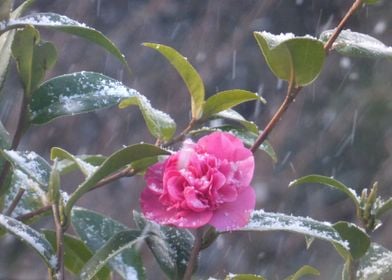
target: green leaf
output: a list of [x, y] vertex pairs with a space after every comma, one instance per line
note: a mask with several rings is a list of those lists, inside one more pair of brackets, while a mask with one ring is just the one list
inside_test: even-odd
[[246, 90], [234, 89], [235, 90], [230, 90], [219, 92], [213, 95], [206, 100], [203, 107], [203, 119], [207, 119], [211, 116], [220, 112], [228, 109], [244, 102], [254, 100], [259, 100], [264, 103], [266, 103], [266, 101], [256, 93], [251, 92]]
[[65, 215], [68, 216], [73, 206], [80, 197], [87, 192], [99, 182], [103, 178], [133, 162], [146, 158], [154, 156], [170, 154], [168, 152], [157, 147], [149, 144], [137, 144], [135, 145], [129, 146], [118, 151], [113, 154], [106, 159], [101, 166], [82, 183], [79, 186], [75, 191], [70, 197], [66, 205], [65, 211]]
[[[87, 262], [93, 255], [92, 253], [82, 241], [71, 235], [65, 234], [64, 237], [64, 264], [67, 270], [75, 276], [79, 274], [83, 267]], [[104, 266], [95, 276], [93, 279], [96, 280], [110, 280], [110, 271], [108, 267]], [[48, 230], [44, 230], [43, 232], [46, 238], [51, 244], [54, 248], [56, 245], [56, 235], [54, 231]]]
[[194, 236], [187, 230], [173, 227], [161, 226], [153, 222], [147, 220], [141, 215], [135, 211], [133, 213], [135, 222], [141, 231], [147, 232], [146, 242], [162, 270], [163, 270], [169, 279], [183, 279], [184, 274], [189, 260], [191, 251], [194, 241]]
[[379, 245], [375, 243], [372, 243], [368, 251], [359, 261], [359, 265], [357, 273], [357, 280], [385, 280], [392, 279], [392, 252]]
[[25, 94], [30, 94], [34, 90], [43, 79], [46, 71], [53, 67], [57, 57], [57, 53], [53, 44], [48, 42], [41, 42], [38, 31], [31, 26], [26, 26], [25, 28], [16, 32], [12, 46], [12, 53], [16, 60], [19, 72], [24, 85]]
[[360, 228], [354, 224], [340, 221], [334, 224], [333, 228], [338, 231], [339, 235], [348, 242], [349, 246], [349, 250], [351, 255], [353, 259], [357, 259], [364, 255], [368, 249], [370, 245], [370, 239], [368, 235]]
[[161, 44], [151, 43], [143, 43], [144, 46], [149, 47], [161, 53], [173, 66], [177, 71], [182, 78], [186, 85], [191, 96], [191, 102], [192, 118], [197, 120], [201, 118], [203, 112], [203, 108], [205, 93], [204, 84], [200, 76], [193, 66], [188, 62], [187, 58], [183, 56], [174, 49], [170, 47]]
[[[83, 268], [80, 274], [81, 279], [89, 280], [92, 279], [107, 262], [125, 250], [133, 247], [136, 243], [140, 242], [143, 238], [140, 231], [136, 230], [126, 230], [117, 233], [102, 246], [86, 264]], [[134, 275], [127, 275], [127, 279], [137, 279], [136, 271]]]
[[127, 102], [126, 100], [136, 100], [149, 128], [153, 135], [160, 136], [167, 138], [172, 136], [175, 130], [175, 123], [167, 114], [152, 108], [148, 100], [142, 95], [135, 90], [124, 86], [121, 82], [101, 74], [92, 72], [78, 72], [76, 73], [59, 76], [48, 81], [41, 85], [33, 94], [32, 101], [30, 106], [31, 112], [31, 121], [35, 124], [41, 124], [46, 123], [58, 117], [66, 116], [88, 112], [116, 105], [122, 101]]
[[54, 160], [51, 171], [49, 179], [47, 196], [48, 196], [50, 203], [54, 204], [59, 206], [60, 204], [61, 195], [60, 190], [60, 175], [57, 169], [57, 160]]
[[251, 215], [249, 222], [245, 227], [238, 229], [225, 231], [225, 232], [246, 231], [255, 231], [259, 232], [270, 231], [285, 231], [297, 233], [305, 235], [319, 239], [328, 241], [334, 244], [338, 244], [347, 250], [349, 249], [347, 242], [343, 239], [335, 228], [330, 224], [326, 222], [322, 222], [309, 218], [293, 216], [277, 213], [269, 213], [262, 210], [255, 210]]
[[251, 132], [258, 134], [259, 130], [257, 126], [254, 122], [246, 120], [243, 116], [234, 110], [230, 109], [228, 109], [220, 112], [214, 115], [214, 117], [236, 122], [240, 124], [245, 128]]
[[43, 235], [32, 228], [15, 219], [0, 214], [0, 228], [5, 229], [8, 233], [12, 234], [36, 251], [51, 269], [55, 269], [57, 264], [57, 259], [53, 249], [50, 244]]
[[167, 114], [161, 111], [154, 109], [146, 97], [139, 95], [122, 100], [119, 105], [119, 108], [123, 109], [129, 106], [134, 105], [138, 106], [142, 114], [148, 128], [151, 134], [155, 137], [159, 139], [166, 140], [170, 140], [174, 134], [176, 129], [176, 124], [172, 118]]
[[78, 22], [65, 16], [54, 13], [38, 13], [16, 19], [11, 21], [7, 24], [7, 28], [19, 28], [20, 26], [31, 25], [39, 27], [43, 27], [50, 28], [72, 34], [81, 37], [90, 41], [102, 47], [107, 51], [113, 55], [123, 63], [127, 68], [130, 73], [130, 69], [128, 64], [120, 50], [104, 35], [99, 31]]
[[296, 272], [292, 275], [284, 279], [287, 280], [298, 280], [304, 276], [313, 275], [317, 276], [321, 274], [320, 273], [318, 270], [311, 266], [307, 265], [303, 266]]
[[[1, 92], [6, 75], [8, 67], [9, 62], [11, 57], [11, 46], [14, 39], [15, 31], [16, 30], [11, 30], [3, 34], [0, 30], [0, 90]], [[34, 0], [28, 0], [23, 3], [11, 13], [10, 17], [11, 19], [12, 20], [20, 16], [31, 4]]]
[[46, 188], [48, 184], [49, 180], [49, 176], [51, 171], [51, 167], [47, 161], [43, 158], [34, 152], [22, 151], [4, 150], [0, 153], [10, 162], [15, 169], [19, 169], [24, 173], [30, 178], [36, 182], [42, 187]]
[[[254, 133], [241, 128], [235, 127], [228, 125], [212, 127], [206, 127], [195, 130], [190, 131], [188, 135], [196, 135], [218, 131], [223, 131], [230, 132], [241, 140], [247, 146], [251, 147], [256, 140], [258, 135]], [[277, 161], [277, 156], [271, 144], [268, 140], [265, 140], [262, 145], [259, 146], [259, 149], [265, 152], [270, 156], [274, 163], [278, 162]]]
[[69, 161], [72, 161], [81, 171], [85, 176], [86, 177], [90, 176], [95, 172], [98, 167], [90, 164], [79, 158], [74, 156], [68, 152], [62, 149], [57, 147], [53, 147], [51, 150], [51, 159], [57, 159], [57, 158], [61, 159], [65, 159]]
[[[387, 46], [383, 43], [377, 39], [366, 34], [350, 31], [352, 30], [343, 30], [339, 35], [331, 48], [335, 50], [339, 53], [346, 56], [362, 57], [375, 58], [392, 58], [392, 47]], [[332, 34], [333, 34], [334, 30], [325, 30], [320, 36], [321, 41], [327, 41]]]
[[390, 210], [392, 209], [392, 198], [389, 198], [388, 200], [384, 202], [376, 209], [375, 218], [378, 219], [384, 214]]
[[[58, 162], [58, 169], [61, 175], [64, 175], [79, 169], [79, 167], [77, 163], [76, 164], [74, 160], [65, 159], [63, 159]], [[101, 165], [106, 159], [106, 157], [102, 155], [76, 155], [78, 156], [73, 156], [88, 164], [95, 167]]]
[[4, 195], [4, 213], [11, 205], [14, 200], [20, 189], [25, 189], [23, 195], [13, 211], [11, 216], [15, 217], [29, 213], [39, 209], [49, 204], [46, 188], [42, 187], [38, 183], [31, 179], [23, 172], [16, 168], [12, 174], [10, 185], [6, 191]]
[[[110, 218], [89, 210], [77, 207], [72, 209], [72, 223], [73, 227], [82, 240], [91, 251], [96, 252], [111, 238], [117, 233], [128, 229], [126, 226]], [[130, 248], [125, 250], [119, 255], [109, 260], [109, 266], [116, 270], [123, 279], [135, 279], [135, 273], [137, 273], [137, 279], [145, 279], [145, 274], [140, 255], [135, 249]]]
[[354, 190], [353, 190], [342, 183], [330, 177], [319, 175], [308, 175], [295, 180], [291, 182], [290, 181], [289, 187], [292, 187], [297, 186], [301, 184], [308, 183], [313, 183], [322, 184], [335, 189], [339, 190], [344, 193], [354, 202], [356, 209], [359, 209], [360, 207], [359, 203], [359, 199]]
[[309, 84], [315, 80], [320, 73], [325, 59], [325, 53], [322, 42], [314, 38], [306, 37], [294, 37], [292, 33], [286, 34], [276, 35], [266, 32], [254, 32], [254, 35], [270, 69], [279, 79], [289, 81], [293, 80], [295, 86], [303, 86]]
[[265, 280], [265, 278], [261, 276], [252, 274], [230, 274], [225, 277], [225, 280]]

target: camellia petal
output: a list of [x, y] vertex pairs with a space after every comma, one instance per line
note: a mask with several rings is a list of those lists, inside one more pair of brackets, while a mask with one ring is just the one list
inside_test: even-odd
[[213, 226], [217, 229], [223, 231], [231, 230], [243, 227], [247, 224], [251, 213], [255, 209], [256, 197], [253, 188], [247, 187], [240, 193], [235, 201], [226, 203], [221, 205], [214, 213], [214, 215], [210, 221], [209, 224]]
[[141, 197], [141, 207], [144, 214], [147, 218], [161, 224], [187, 228], [198, 228], [208, 224], [215, 226], [218, 230], [228, 230], [242, 227], [247, 223], [249, 216], [255, 205], [255, 193], [249, 185], [254, 173], [254, 160], [253, 155], [238, 138], [229, 133], [223, 132], [216, 132], [201, 138], [197, 143], [186, 140], [182, 149], [168, 157], [163, 163], [155, 164], [148, 169], [145, 176], [147, 186], [143, 191]]

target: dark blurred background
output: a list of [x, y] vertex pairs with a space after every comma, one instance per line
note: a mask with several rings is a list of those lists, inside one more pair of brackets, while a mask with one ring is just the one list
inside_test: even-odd
[[[127, 74], [121, 64], [99, 47], [81, 39], [66, 34], [40, 29], [43, 39], [53, 41], [58, 48], [59, 56], [57, 64], [47, 77], [83, 70], [97, 71], [118, 79], [139, 91], [150, 99], [153, 106], [167, 112], [177, 121], [179, 131], [189, 122], [190, 103], [188, 94], [180, 77], [164, 58], [150, 49], [141, 46], [141, 42], [155, 42], [170, 45], [186, 56], [199, 72], [205, 82], [207, 96], [221, 90], [237, 88], [260, 92], [267, 100], [267, 105], [248, 103], [238, 107], [240, 112], [263, 128], [283, 100], [287, 86], [271, 75], [251, 32], [265, 30], [273, 33], [290, 32], [300, 35], [310, 34], [317, 37], [323, 30], [334, 28], [353, 1], [346, 0], [203, 0], [97, 0], [71, 1], [37, 0], [30, 12], [47, 11], [60, 13], [100, 30], [118, 45], [125, 55], [133, 71], [132, 77]], [[391, 196], [392, 170], [392, 60], [350, 59], [331, 53], [319, 78], [315, 83], [304, 89], [269, 138], [280, 159], [275, 165], [262, 151], [256, 154], [257, 165], [253, 184], [258, 196], [258, 208], [334, 222], [343, 219], [354, 222], [354, 208], [343, 195], [319, 186], [306, 186], [289, 190], [287, 186], [290, 181], [301, 176], [314, 173], [335, 177], [360, 192], [378, 180], [382, 196]], [[206, 279], [210, 276], [222, 278], [229, 272], [262, 274], [269, 279], [282, 279], [304, 264], [313, 265], [323, 273], [316, 279], [339, 279], [341, 259], [329, 243], [317, 241], [306, 251], [303, 235], [275, 232], [259, 234], [233, 234], [222, 237], [211, 247], [202, 253], [198, 278]], [[20, 150], [33, 150], [48, 159], [51, 146], [59, 146], [75, 154], [94, 153], [109, 154], [122, 146], [141, 141], [153, 142], [137, 109], [131, 107], [123, 110], [113, 108], [83, 115], [59, 119], [45, 125], [31, 128], [20, 145]], [[80, 200], [79, 205], [101, 212], [132, 226], [131, 209], [139, 209], [138, 198], [144, 184], [141, 177], [121, 180], [106, 187], [90, 193]], [[46, 278], [45, 266], [29, 249], [11, 237], [0, 240], [0, 279], [37, 280]], [[392, 1], [382, 1], [377, 5], [364, 8], [349, 21], [348, 28], [374, 36], [388, 45], [392, 45]], [[0, 111], [0, 116], [8, 129], [14, 130], [21, 93], [15, 67], [13, 64], [6, 85], [5, 102]], [[392, 221], [390, 213], [383, 218], [384, 225], [373, 234], [373, 239], [392, 250]], [[164, 278], [146, 250], [144, 254], [149, 279], [160, 279]], [[70, 193], [79, 182], [74, 177], [64, 181], [64, 188]], [[50, 221], [42, 220], [36, 227], [49, 227]]]

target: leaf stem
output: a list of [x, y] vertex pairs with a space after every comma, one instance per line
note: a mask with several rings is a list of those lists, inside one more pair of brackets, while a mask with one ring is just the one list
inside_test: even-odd
[[18, 192], [11, 204], [5, 213], [7, 217], [8, 216], [11, 216], [12, 213], [21, 199], [25, 191], [25, 189], [24, 188], [20, 188], [18, 191]]
[[64, 229], [62, 225], [60, 214], [59, 204], [57, 203], [52, 204], [53, 217], [55, 225], [56, 237], [56, 249], [57, 261], [58, 261], [55, 273], [56, 273], [56, 279], [59, 280], [64, 280], [64, 243]]
[[30, 219], [34, 217], [49, 211], [52, 210], [52, 205], [48, 205], [34, 211], [21, 215], [15, 218], [20, 221], [25, 221]]
[[196, 230], [195, 237], [194, 245], [193, 246], [188, 264], [184, 275], [183, 280], [191, 280], [192, 275], [195, 269], [200, 250], [201, 250], [204, 229], [203, 227]]

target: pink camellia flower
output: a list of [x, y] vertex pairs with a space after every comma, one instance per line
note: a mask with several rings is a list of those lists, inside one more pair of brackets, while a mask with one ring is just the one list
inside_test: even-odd
[[247, 224], [251, 212], [255, 206], [255, 194], [253, 189], [250, 185], [254, 170], [254, 158], [252, 152], [244, 146], [242, 142], [230, 133], [220, 132], [215, 132], [202, 138], [196, 143], [189, 140], [185, 141], [182, 149], [168, 157], [165, 161], [154, 164], [147, 171], [145, 175], [147, 186], [143, 191], [141, 197], [141, 206], [143, 213], [147, 218], [160, 224], [169, 225], [185, 228], [198, 228], [209, 224], [220, 230], [229, 230], [242, 227]]

